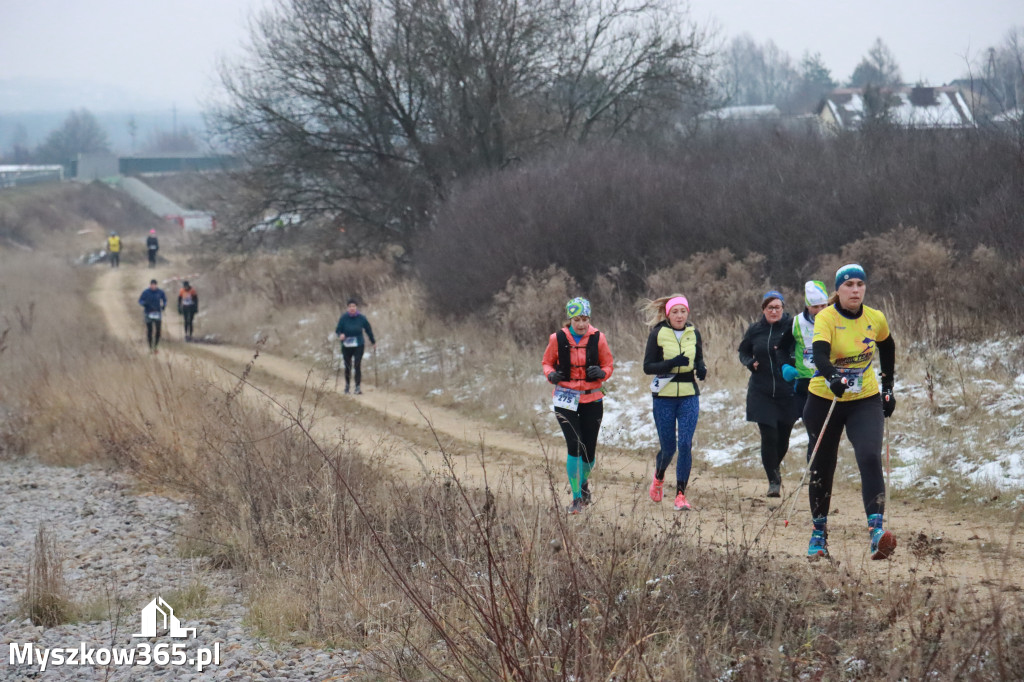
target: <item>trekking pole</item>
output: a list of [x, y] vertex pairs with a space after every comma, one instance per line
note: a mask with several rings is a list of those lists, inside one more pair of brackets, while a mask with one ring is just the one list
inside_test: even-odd
[[334, 392], [337, 393], [340, 370], [340, 366], [341, 360], [333, 351], [333, 341], [331, 342], [332, 350], [332, 356], [334, 359], [335, 369], [335, 373]]
[[378, 382], [378, 376], [376, 358], [376, 345], [374, 344], [372, 348], [372, 358], [374, 377], [374, 386], [376, 390], [379, 387]]
[[802, 476], [797, 489], [794, 491], [789, 511], [784, 520], [784, 527], [788, 527], [789, 523], [789, 518], [792, 514], [797, 497], [812, 466], [815, 459], [825, 432], [837, 402], [838, 398], [834, 396], [826, 417], [819, 433], [818, 437], [804, 473]]
[[890, 491], [890, 445], [888, 423], [888, 418], [884, 418], [885, 445], [886, 449], [886, 476], [885, 495], [884, 499], [886, 508], [890, 507], [888, 506]]

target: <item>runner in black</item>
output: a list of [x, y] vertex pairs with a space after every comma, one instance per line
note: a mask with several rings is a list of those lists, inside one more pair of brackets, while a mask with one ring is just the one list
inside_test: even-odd
[[162, 316], [167, 304], [166, 294], [158, 286], [157, 280], [152, 279], [148, 288], [143, 291], [139, 298], [138, 303], [144, 308], [144, 317], [146, 325], [148, 346], [153, 354], [157, 353], [157, 347], [160, 341]]

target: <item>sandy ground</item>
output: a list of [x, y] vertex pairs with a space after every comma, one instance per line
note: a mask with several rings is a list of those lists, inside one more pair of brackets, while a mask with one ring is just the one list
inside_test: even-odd
[[[656, 505], [646, 497], [653, 463], [635, 452], [598, 450], [598, 465], [592, 477], [595, 502], [579, 520], [595, 514], [615, 523], [639, 523], [655, 532], [680, 525], [696, 539], [734, 548], [742, 544], [766, 551], [795, 570], [823, 571], [835, 580], [938, 584], [954, 589], [1019, 590], [1024, 569], [1024, 540], [1012, 524], [985, 518], [976, 511], [959, 518], [920, 502], [894, 499], [887, 514], [887, 524], [900, 543], [890, 561], [871, 561], [868, 555], [868, 539], [860, 492], [837, 481], [830, 518], [830, 549], [834, 561], [811, 563], [804, 558], [810, 526], [805, 489], [793, 505], [790, 495], [800, 478], [790, 470], [781, 501], [764, 499], [765, 483], [760, 479], [725, 476], [712, 469], [695, 469], [687, 492], [694, 509], [690, 512], [675, 512], [671, 501], [674, 488], [671, 471], [666, 481], [666, 500]], [[297, 407], [305, 388], [322, 383], [331, 393], [316, 424], [317, 436], [348, 439], [366, 454], [386, 452], [396, 470], [412, 473], [442, 468], [441, 444], [453, 457], [461, 480], [481, 486], [485, 476], [493, 489], [527, 488], [550, 498], [549, 470], [562, 504], [568, 502], [562, 443], [549, 437], [510, 433], [452, 410], [419, 404], [407, 394], [365, 386], [363, 396], [343, 396], [334, 391], [334, 378], [301, 363], [261, 352], [248, 379], [287, 406]], [[169, 268], [124, 267], [106, 271], [98, 280], [90, 299], [101, 310], [112, 333], [146, 354], [144, 326], [136, 299], [151, 275], [162, 281], [174, 277]], [[168, 328], [154, 362], [172, 363], [230, 384], [253, 358], [254, 349], [233, 346], [183, 343], [180, 322], [172, 307], [164, 322]], [[177, 287], [164, 286], [170, 299]]]

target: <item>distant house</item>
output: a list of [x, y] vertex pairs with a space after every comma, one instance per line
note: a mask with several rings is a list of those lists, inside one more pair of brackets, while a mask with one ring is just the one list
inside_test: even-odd
[[776, 131], [814, 130], [819, 119], [805, 114], [784, 114], [776, 105], [749, 105], [724, 107], [703, 112], [698, 117], [700, 124], [706, 128], [753, 129], [766, 129]]
[[[885, 100], [885, 113], [889, 121], [896, 125], [920, 129], [957, 129], [977, 126], [974, 117], [959, 88], [952, 86], [931, 87], [923, 86], [904, 86], [896, 88], [887, 88], [877, 91]], [[817, 113], [825, 128], [836, 131], [858, 129], [865, 120], [868, 107], [864, 88], [841, 88], [833, 91], [820, 103]]]

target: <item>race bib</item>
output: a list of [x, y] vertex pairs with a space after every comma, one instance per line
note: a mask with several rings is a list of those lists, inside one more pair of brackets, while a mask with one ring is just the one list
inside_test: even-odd
[[193, 301], [192, 297], [190, 296], [186, 296], [182, 298], [182, 305], [188, 306], [192, 305]]
[[654, 378], [651, 383], [651, 392], [657, 394], [666, 386], [672, 382], [675, 375], [671, 374], [659, 375]]
[[846, 378], [847, 384], [846, 393], [858, 393], [862, 391], [863, 387], [863, 369], [846, 369], [837, 371], [842, 376]]
[[147, 320], [151, 320], [158, 321], [162, 318], [161, 312], [157, 311], [151, 312], [146, 313]]
[[555, 388], [553, 395], [553, 406], [556, 408], [561, 408], [573, 411], [577, 411], [581, 395], [581, 391], [565, 388], [560, 386]]
[[817, 369], [813, 359], [813, 349], [810, 347], [805, 347], [803, 351], [802, 357], [804, 366], [809, 369]]
[[359, 345], [358, 341], [359, 341], [358, 337], [351, 336], [345, 338], [342, 342], [343, 347], [356, 347]]

